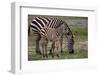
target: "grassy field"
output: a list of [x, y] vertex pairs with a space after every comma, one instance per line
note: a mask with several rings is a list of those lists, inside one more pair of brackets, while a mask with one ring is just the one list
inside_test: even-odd
[[[73, 25], [75, 26], [70, 26], [70, 28], [72, 31], [74, 35], [75, 44], [74, 45], [75, 53], [73, 54], [69, 54], [68, 52], [67, 45], [66, 41], [67, 43], [67, 40], [64, 36], [63, 45], [63, 51], [64, 51], [60, 56], [59, 58], [56, 57], [54, 58], [53, 59], [77, 59], [84, 58], [88, 58], [88, 49], [87, 51], [88, 47], [88, 32], [86, 31], [88, 31], [86, 26], [79, 26]], [[43, 59], [40, 55], [36, 55], [35, 50], [35, 42], [36, 36], [32, 34], [29, 36], [28, 43], [28, 59], [29, 61], [36, 60], [43, 60]], [[50, 60], [51, 59], [52, 61], [52, 58], [53, 57], [49, 56], [48, 59], [45, 60]], [[50, 44], [48, 47], [48, 51], [49, 53]]]

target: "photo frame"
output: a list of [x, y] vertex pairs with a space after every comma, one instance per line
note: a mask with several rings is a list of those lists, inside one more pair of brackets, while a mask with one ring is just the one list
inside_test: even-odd
[[[41, 5], [43, 6], [34, 6], [34, 4], [30, 3], [21, 3], [15, 2], [11, 4], [11, 48], [11, 71], [14, 73], [18, 73], [33, 72], [39, 72], [56, 71], [61, 71], [71, 69], [83, 68], [88, 69], [92, 67], [95, 67], [95, 57], [96, 59], [95, 53], [96, 45], [93, 44], [95, 44], [97, 28], [96, 23], [96, 10], [95, 8], [81, 7], [73, 7], [71, 6], [58, 8], [56, 7], [48, 7]], [[28, 61], [28, 54], [27, 50], [28, 46], [28, 41], [27, 43], [28, 35], [27, 31], [28, 29], [27, 24], [28, 16], [29, 14], [36, 15], [41, 15], [64, 16], [71, 16], [88, 17], [88, 58], [84, 59], [68, 59], [56, 60], [52, 60], [34, 61]]]

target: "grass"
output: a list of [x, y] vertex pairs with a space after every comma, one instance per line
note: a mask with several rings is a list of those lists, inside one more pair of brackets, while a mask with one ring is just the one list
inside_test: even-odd
[[[55, 57], [56, 58], [53, 58], [49, 55], [48, 59], [43, 59], [40, 55], [36, 55], [35, 50], [35, 40], [34, 35], [30, 34], [32, 35], [30, 36], [28, 41], [29, 41], [28, 47], [29, 45], [28, 52], [28, 59], [29, 61], [36, 60], [47, 60], [62, 59], [77, 59], [84, 58], [88, 58], [88, 49], [87, 51], [88, 45], [87, 46], [88, 42], [87, 37], [88, 39], [87, 35], [88, 37], [87, 28], [86, 26], [70, 26], [71, 29], [73, 33], [75, 42], [74, 46], [75, 52], [74, 54], [69, 54], [69, 53], [66, 46], [67, 46], [65, 42], [67, 42], [66, 39], [67, 38], [64, 38], [63, 45], [64, 45], [63, 50], [64, 51], [60, 56], [59, 58]], [[50, 45], [49, 46], [50, 48]]]

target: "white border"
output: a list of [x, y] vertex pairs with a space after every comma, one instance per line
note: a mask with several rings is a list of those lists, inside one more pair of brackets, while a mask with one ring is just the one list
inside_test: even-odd
[[[94, 67], [95, 63], [95, 59], [96, 57], [94, 51], [95, 50], [94, 46], [97, 46], [93, 44], [95, 44], [96, 30], [96, 26], [94, 26], [96, 21], [95, 22], [96, 18], [95, 20], [96, 10], [93, 8], [74, 7], [68, 6], [67, 8], [59, 7], [61, 8], [57, 7], [59, 8], [53, 7], [43, 7], [45, 6], [41, 5], [37, 7], [33, 5], [35, 4], [21, 3], [12, 3], [12, 55], [11, 53], [12, 57], [11, 61], [12, 65], [11, 63], [12, 66], [11, 71], [14, 73], [31, 72], [43, 72], [59, 70], [64, 70], [72, 68], [73, 69], [77, 68], [77, 67], [81, 68], [85, 68]], [[23, 30], [27, 29], [21, 25], [23, 25], [23, 19], [26, 19], [22, 17], [24, 17], [24, 16], [21, 16], [22, 9], [23, 8], [28, 8], [26, 7], [32, 8], [37, 10], [38, 9], [45, 9], [47, 11], [51, 10], [66, 11], [66, 10], [73, 11], [74, 13], [71, 13], [70, 15], [72, 14], [74, 17], [74, 15], [83, 16], [88, 16], [89, 18], [89, 27], [88, 25], [89, 31], [89, 45], [90, 45], [88, 49], [92, 51], [89, 51], [89, 59], [84, 59], [84, 60], [79, 59], [73, 60], [61, 60], [57, 61], [59, 60], [51, 61], [44, 61], [40, 62], [38, 61], [34, 61], [34, 63], [25, 61], [27, 59], [23, 59], [24, 57], [27, 58], [27, 57], [23, 51], [19, 51], [24, 49], [21, 47], [26, 47], [22, 45], [24, 43], [23, 39], [20, 38], [23, 38], [23, 34], [22, 30]], [[83, 12], [86, 14], [82, 14], [78, 15], [79, 13], [74, 14], [76, 13], [74, 12], [77, 11], [82, 13]], [[30, 10], [27, 11], [26, 9], [22, 15], [24, 15], [25, 11], [26, 11], [26, 15]], [[38, 12], [36, 13], [40, 14], [42, 13]], [[52, 15], [57, 15], [53, 13]], [[29, 12], [32, 13], [32, 12], [33, 11]], [[59, 15], [61, 14], [58, 14], [58, 16]], [[88, 12], [86, 13], [84, 12]], [[22, 55], [22, 59], [21, 57]], [[38, 67], [37, 65], [38, 63]], [[45, 64], [45, 68], [44, 66]], [[50, 16], [50, 13], [49, 14]], [[66, 66], [67, 65], [69, 66]]]

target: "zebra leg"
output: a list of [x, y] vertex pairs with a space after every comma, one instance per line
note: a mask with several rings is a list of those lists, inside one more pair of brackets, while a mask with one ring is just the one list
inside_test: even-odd
[[60, 57], [59, 52], [59, 47], [57, 47], [56, 57], [57, 55], [58, 59]]
[[45, 57], [49, 58], [48, 57], [47, 50], [48, 41], [46, 39], [45, 46]]
[[41, 48], [43, 58], [48, 58], [47, 51], [47, 46], [48, 42], [45, 38], [41, 38], [40, 43], [42, 50]]
[[58, 40], [58, 42], [57, 40], [55, 44], [56, 50], [56, 55], [59, 59], [60, 55], [60, 47], [61, 49], [60, 44], [60, 40]]
[[55, 47], [55, 42], [53, 42], [52, 45], [52, 58], [54, 58], [55, 52], [54, 53]]
[[53, 47], [51, 43], [51, 47], [49, 51], [49, 55], [52, 55], [52, 51]]
[[41, 38], [39, 34], [36, 41], [36, 54], [42, 55], [40, 54], [42, 54], [40, 50], [39, 43], [39, 42]]
[[60, 40], [60, 41], [61, 53], [63, 53], [63, 35]]
[[45, 53], [44, 44], [41, 45], [42, 49], [42, 55], [44, 59], [45, 57]]

